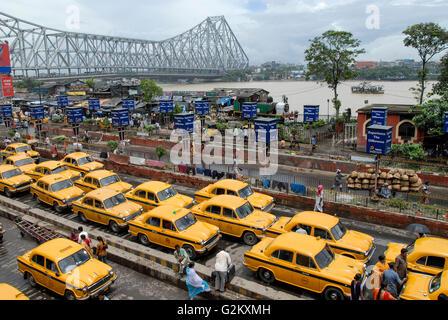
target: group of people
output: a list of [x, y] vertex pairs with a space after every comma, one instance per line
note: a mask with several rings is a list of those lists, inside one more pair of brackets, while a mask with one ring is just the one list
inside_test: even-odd
[[82, 245], [86, 251], [88, 251], [92, 256], [96, 256], [98, 260], [104, 262], [102, 263], [107, 263], [107, 252], [108, 246], [107, 242], [103, 237], [99, 236], [97, 238], [98, 244], [94, 247], [92, 246], [92, 242], [88, 235], [87, 231], [84, 231], [82, 226], [78, 227], [78, 232], [72, 232], [69, 239]]

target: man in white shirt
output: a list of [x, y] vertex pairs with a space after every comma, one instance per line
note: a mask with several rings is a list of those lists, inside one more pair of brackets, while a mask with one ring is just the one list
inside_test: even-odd
[[300, 224], [296, 226], [298, 227], [297, 228], [295, 232], [298, 233], [302, 233], [307, 235], [307, 231], [304, 229], [303, 228], [301, 224]]
[[225, 287], [227, 275], [227, 270], [231, 263], [231, 259], [229, 254], [223, 249], [216, 255], [216, 257], [215, 270], [217, 275], [215, 281], [215, 289], [219, 291], [224, 292], [225, 291]]
[[83, 231], [83, 227], [81, 226], [79, 227], [78, 228], [78, 233], [79, 231], [78, 238], [78, 243], [81, 244], [81, 235], [85, 235], [85, 238], [88, 239], [89, 239], [88, 234], [86, 231]]

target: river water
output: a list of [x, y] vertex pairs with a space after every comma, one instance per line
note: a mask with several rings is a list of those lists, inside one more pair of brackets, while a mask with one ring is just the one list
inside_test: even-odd
[[[240, 82], [214, 82], [195, 84], [158, 84], [166, 91], [209, 91], [215, 88], [261, 88], [269, 91], [275, 102], [280, 102], [283, 94], [287, 96], [289, 100], [290, 110], [303, 113], [303, 105], [320, 105], [320, 114], [325, 115], [329, 114], [334, 115], [335, 111], [331, 104], [331, 100], [333, 96], [333, 92], [325, 83], [321, 83], [314, 81], [305, 81], [262, 81]], [[415, 94], [409, 89], [417, 86], [417, 81], [372, 81], [372, 85], [383, 85], [385, 94], [351, 94], [351, 86], [358, 85], [361, 81], [346, 81], [338, 87], [339, 100], [342, 102], [341, 112], [345, 111], [348, 107], [352, 109], [352, 115], [355, 115], [356, 110], [368, 104], [378, 103], [383, 104], [416, 104]], [[429, 92], [435, 82], [429, 81], [425, 87], [430, 88], [424, 92]]]

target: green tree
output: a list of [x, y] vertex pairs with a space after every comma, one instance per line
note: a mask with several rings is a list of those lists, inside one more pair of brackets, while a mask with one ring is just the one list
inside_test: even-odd
[[360, 40], [354, 39], [350, 32], [329, 30], [325, 32], [320, 36], [316, 37], [312, 40], [309, 48], [305, 50], [305, 59], [308, 63], [308, 70], [306, 76], [308, 80], [312, 74], [316, 76], [321, 74], [328, 85], [334, 92], [333, 105], [336, 111], [336, 115], [338, 118], [341, 103], [338, 99], [337, 87], [342, 81], [356, 77], [356, 73], [351, 66], [355, 63], [356, 57], [360, 54], [365, 53], [365, 49], [359, 49], [360, 44]]
[[159, 96], [163, 95], [163, 89], [156, 84], [155, 81], [151, 80], [142, 80], [140, 84], [140, 86], [143, 92], [143, 97], [145, 101], [152, 101], [153, 96]]
[[95, 87], [95, 80], [92, 78], [90, 78], [86, 80], [85, 83], [89, 88], [94, 89]]
[[162, 146], [160, 145], [156, 147], [156, 153], [158, 157], [159, 161], [160, 161], [161, 158], [168, 153], [166, 149]]
[[424, 99], [425, 84], [427, 76], [427, 70], [426, 65], [435, 55], [444, 51], [448, 47], [447, 36], [447, 31], [439, 26], [440, 25], [430, 22], [432, 23], [424, 23], [416, 24], [407, 28], [403, 32], [406, 36], [403, 41], [405, 46], [417, 49], [422, 65], [418, 74], [419, 80], [419, 88], [415, 89], [419, 94], [419, 104], [422, 104]]
[[434, 93], [439, 95], [443, 95], [444, 93], [448, 91], [448, 54], [441, 59], [440, 70], [440, 75], [438, 79], [438, 82], [434, 85], [433, 90]]
[[176, 104], [175, 105], [173, 109], [173, 114], [183, 113], [182, 112], [183, 108], [180, 106]]
[[413, 108], [420, 109], [422, 112], [414, 116], [412, 120], [415, 124], [417, 128], [424, 130], [428, 135], [434, 136], [443, 135], [443, 130], [444, 116], [448, 109], [448, 92], [444, 92], [446, 93], [439, 98], [432, 99], [424, 103]]
[[25, 88], [29, 90], [27, 91], [32, 91], [33, 89], [38, 87], [43, 84], [43, 82], [35, 79], [29, 78], [24, 78], [24, 79], [15, 83], [14, 86], [18, 88]]

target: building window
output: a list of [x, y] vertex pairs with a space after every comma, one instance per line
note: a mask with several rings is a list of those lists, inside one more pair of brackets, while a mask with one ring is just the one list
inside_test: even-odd
[[408, 122], [405, 122], [401, 124], [398, 129], [398, 135], [402, 138], [405, 143], [415, 137], [415, 127], [412, 123]]

